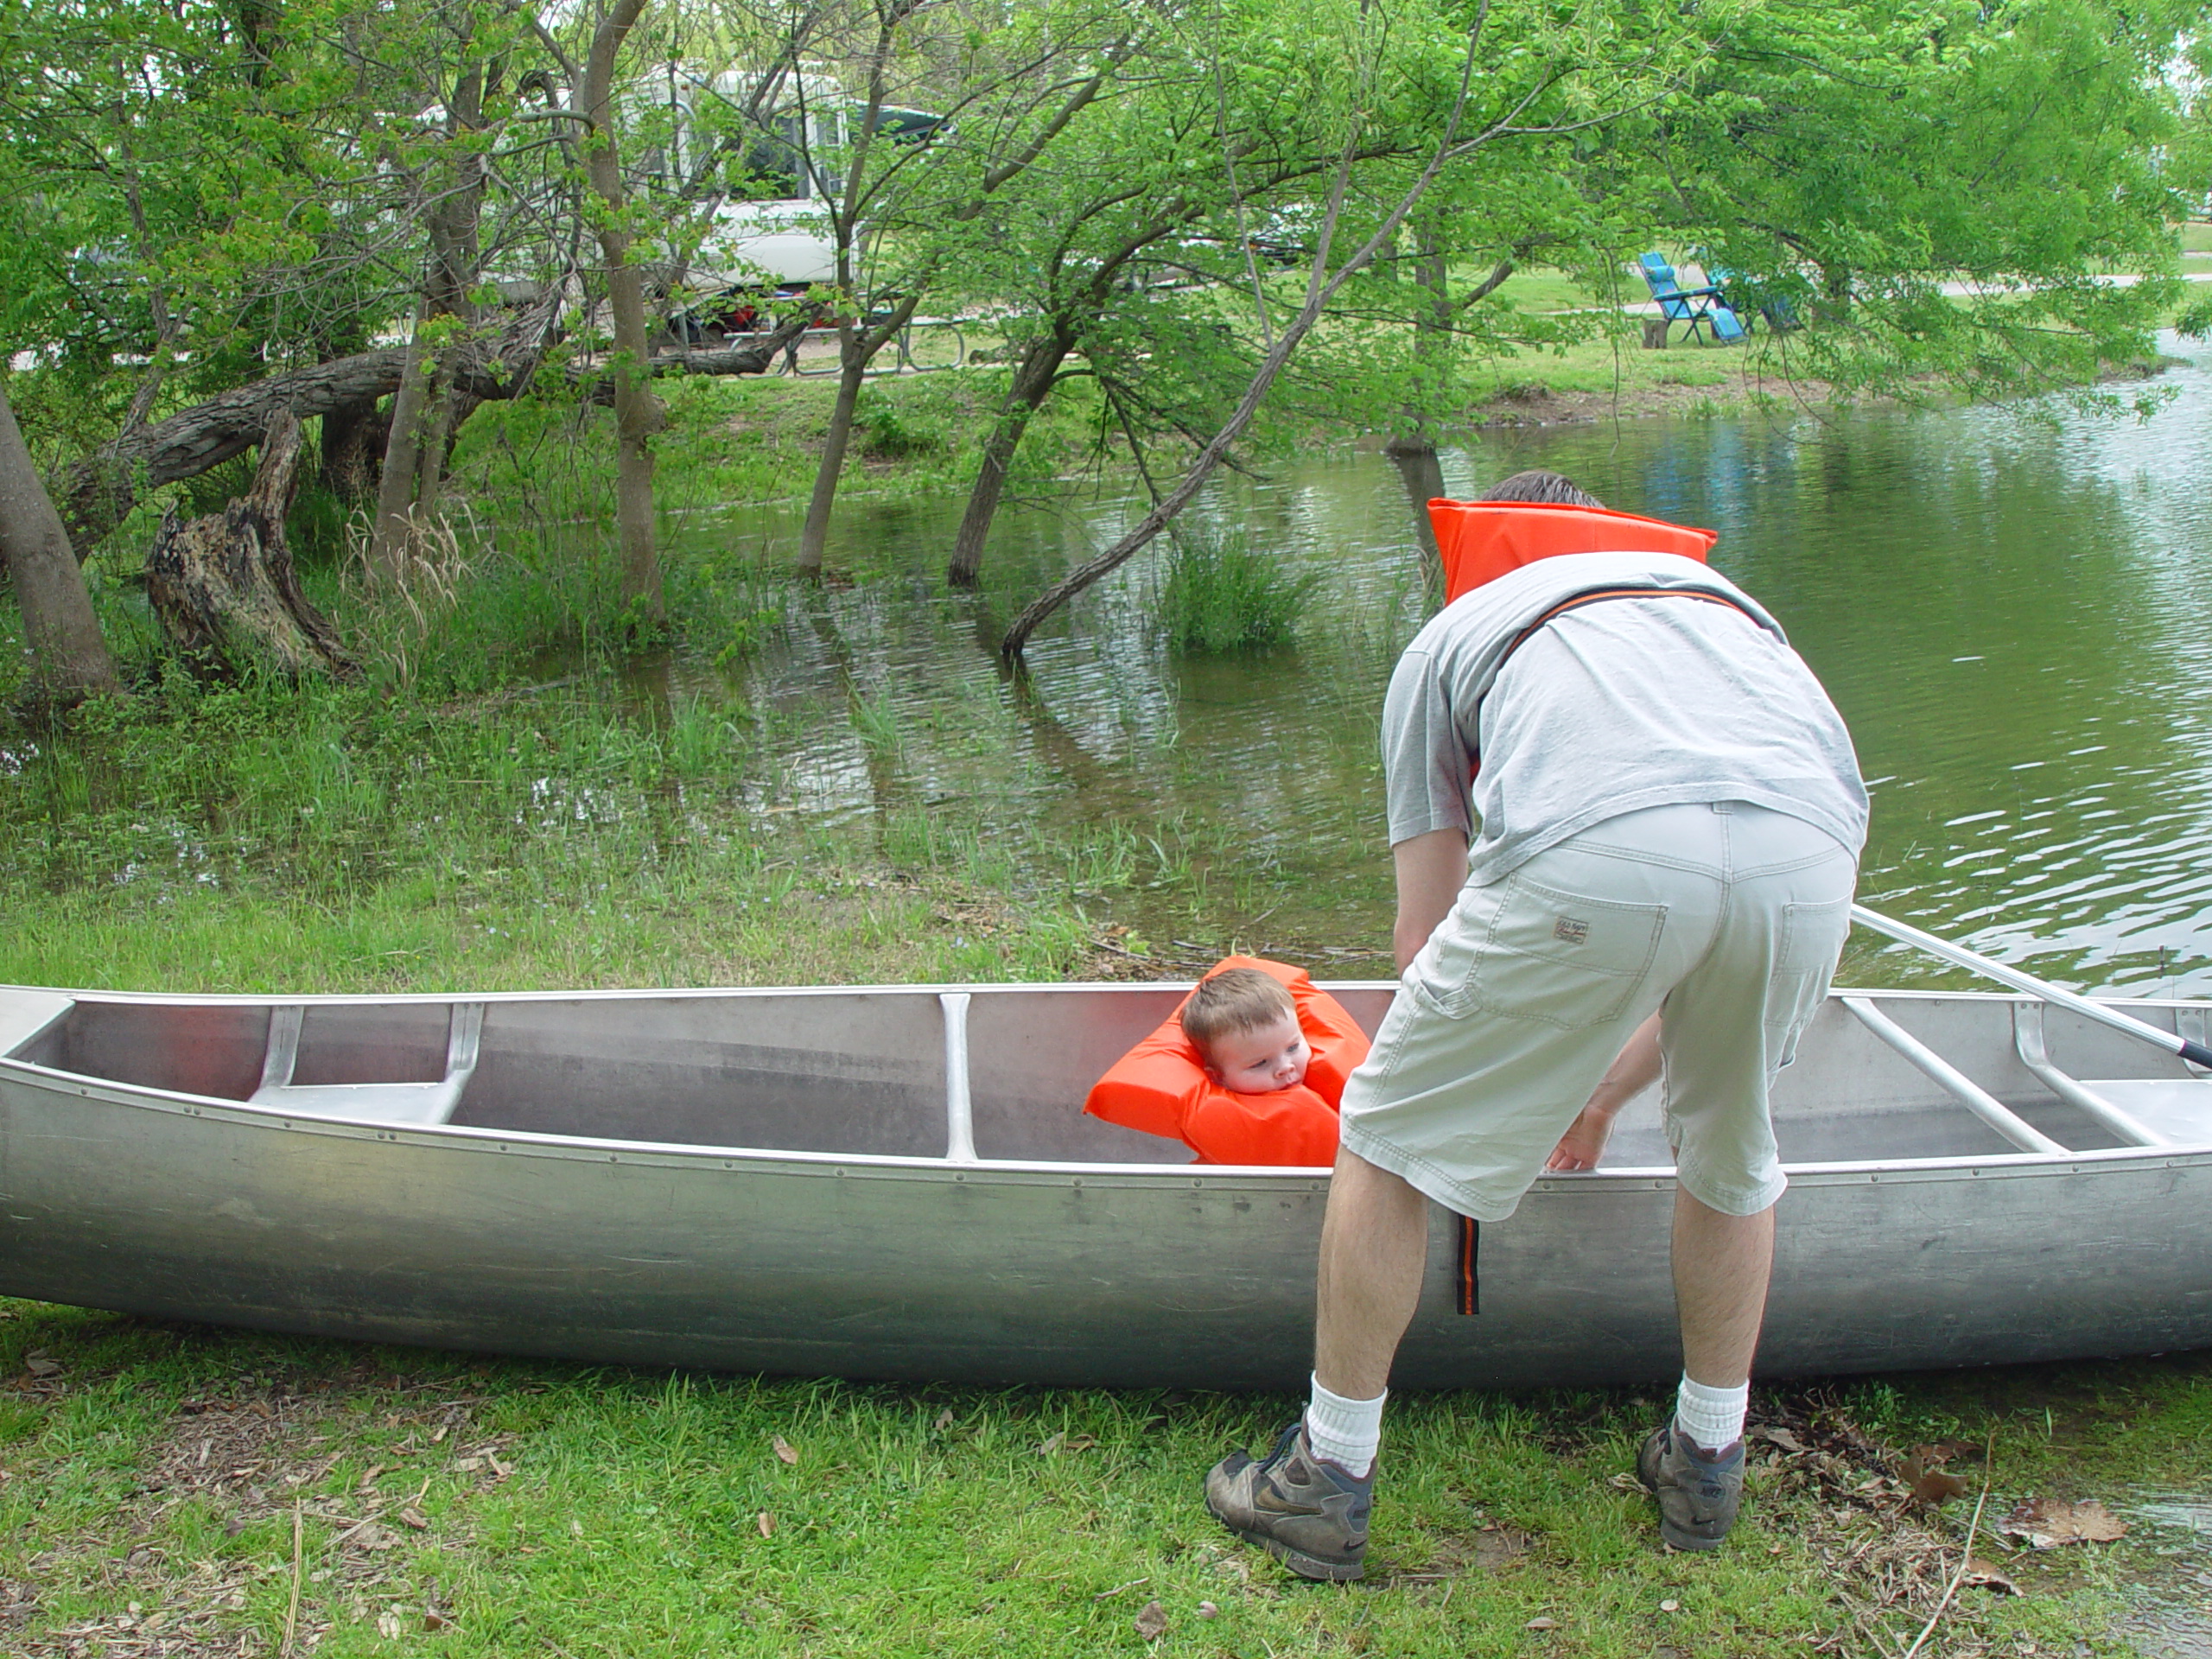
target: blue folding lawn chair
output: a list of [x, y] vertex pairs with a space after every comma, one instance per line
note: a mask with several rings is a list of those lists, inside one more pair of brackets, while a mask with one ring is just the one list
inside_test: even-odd
[[1737, 343], [1747, 338], [1747, 331], [1733, 310], [1727, 306], [1717, 284], [1686, 289], [1680, 286], [1673, 267], [1660, 252], [1644, 253], [1638, 261], [1640, 270], [1667, 323], [1688, 322], [1694, 339], [1708, 337], [1716, 343]]

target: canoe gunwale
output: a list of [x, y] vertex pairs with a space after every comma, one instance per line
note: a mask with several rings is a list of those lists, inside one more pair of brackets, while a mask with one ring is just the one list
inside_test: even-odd
[[[1103, 993], [1130, 995], [1188, 990], [1196, 982], [1186, 978], [1142, 982], [931, 982], [812, 986], [667, 988], [606, 988], [501, 992], [272, 994], [269, 993], [162, 993], [73, 989], [0, 984], [0, 995], [60, 995], [77, 1002], [143, 1006], [270, 1007], [281, 1005], [326, 1006], [449, 1006], [454, 1002], [505, 1003], [693, 1000], [891, 995], [938, 997], [949, 993], [976, 995]], [[1971, 989], [1861, 988], [1835, 985], [1829, 996], [1853, 995], [1888, 1001], [1981, 1001], [2009, 1004], [2037, 1003], [2043, 1000], [2024, 993]], [[2088, 1000], [2123, 1007], [2177, 1012], [2206, 1010], [2209, 1002], [2202, 998], [2094, 996]], [[1315, 982], [1329, 992], [1394, 992], [1401, 982], [1390, 980]]]
[[[533, 1155], [687, 1168], [717, 1163], [758, 1172], [823, 1173], [863, 1178], [984, 1179], [1079, 1185], [1092, 1178], [1116, 1186], [1208, 1188], [1235, 1183], [1273, 1191], [1297, 1185], [1324, 1191], [1332, 1172], [1327, 1166], [1172, 1165], [838, 1153], [568, 1135], [472, 1125], [397, 1123], [375, 1119], [297, 1114], [226, 1098], [143, 1088], [0, 1056], [0, 1077], [15, 1076], [45, 1090], [129, 1108], [219, 1120], [237, 1128], [282, 1134], [307, 1133], [453, 1149], [518, 1151]], [[2178, 1167], [2212, 1161], [2212, 1141], [2194, 1146], [2126, 1147], [2073, 1151], [1783, 1163], [1789, 1179], [1819, 1185], [2085, 1173], [2085, 1165], [2097, 1169]], [[1671, 1187], [1675, 1178], [1673, 1166], [1624, 1166], [1542, 1175], [1530, 1190], [1544, 1196], [1616, 1191], [1624, 1185]]]

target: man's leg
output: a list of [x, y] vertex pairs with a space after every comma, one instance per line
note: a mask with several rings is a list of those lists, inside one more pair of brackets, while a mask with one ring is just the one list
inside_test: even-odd
[[1686, 1373], [1693, 1381], [1713, 1389], [1733, 1389], [1747, 1383], [1766, 1300], [1774, 1245], [1774, 1207], [1748, 1216], [1734, 1217], [1712, 1209], [1678, 1186], [1672, 1231], [1673, 1269]]
[[1659, 1503], [1662, 1538], [1679, 1548], [1699, 1549], [1718, 1547], [1732, 1526], [1742, 1497], [1743, 1436], [1751, 1366], [1763, 1318], [1775, 1241], [1773, 1205], [1745, 1217], [1713, 1209], [1678, 1185], [1673, 1230], [1673, 1268], [1685, 1363], [1675, 1416], [1646, 1440], [1638, 1458], [1638, 1475]]
[[1207, 1478], [1207, 1503], [1217, 1517], [1249, 1541], [1262, 1545], [1305, 1577], [1344, 1580], [1361, 1576], [1382, 1409], [1392, 1358], [1417, 1304], [1426, 1255], [1427, 1198], [1407, 1182], [1348, 1152], [1339, 1151], [1325, 1216], [1318, 1275], [1317, 1349], [1313, 1389], [1306, 1413], [1286, 1431], [1273, 1452], [1257, 1462], [1240, 1452], [1218, 1465]]
[[1408, 1183], [1349, 1152], [1340, 1152], [1333, 1175], [1323, 1228], [1319, 1265], [1315, 1376], [1322, 1386], [1338, 1395], [1366, 1401], [1383, 1394], [1394, 1354], [1417, 1305], [1426, 1255], [1427, 1199]]

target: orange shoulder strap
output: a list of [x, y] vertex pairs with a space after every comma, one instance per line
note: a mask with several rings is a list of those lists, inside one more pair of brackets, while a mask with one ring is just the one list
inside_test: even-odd
[[1478, 587], [1541, 558], [1567, 554], [1599, 552], [1662, 552], [1704, 562], [1719, 537], [1716, 531], [1677, 525], [1630, 513], [1558, 504], [1464, 502], [1439, 498], [1428, 502], [1427, 508], [1443, 563], [1448, 603]]

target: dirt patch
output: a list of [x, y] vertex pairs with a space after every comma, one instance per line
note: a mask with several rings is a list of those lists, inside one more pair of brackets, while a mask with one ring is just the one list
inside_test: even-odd
[[[417, 1577], [420, 1548], [462, 1547], [467, 1526], [450, 1514], [453, 1496], [492, 1490], [513, 1472], [508, 1438], [474, 1429], [472, 1397], [454, 1397], [453, 1384], [394, 1378], [377, 1382], [372, 1400], [350, 1392], [298, 1391], [284, 1382], [182, 1402], [146, 1448], [141, 1476], [105, 1528], [29, 1560], [29, 1583], [0, 1585], [0, 1626], [9, 1654], [25, 1659], [73, 1659], [87, 1654], [161, 1656], [169, 1659], [251, 1659], [273, 1651], [265, 1620], [272, 1591], [289, 1624], [294, 1652], [310, 1652], [342, 1618], [374, 1621], [385, 1637], [442, 1628], [453, 1620], [435, 1580]], [[233, 1540], [258, 1527], [278, 1545], [192, 1561], [178, 1557], [162, 1521], [184, 1504], [202, 1505]], [[44, 1610], [38, 1586], [66, 1582], [101, 1602], [121, 1599], [121, 1610], [37, 1628]], [[385, 1433], [376, 1462], [359, 1469], [363, 1408]], [[434, 1483], [442, 1495], [437, 1519], [424, 1509]]]
[[1738, 413], [1766, 397], [1791, 406], [1819, 404], [1827, 399], [1829, 390], [1824, 384], [1810, 381], [1764, 383], [1735, 378], [1705, 385], [1661, 384], [1595, 391], [1564, 391], [1534, 384], [1508, 388], [1476, 409], [1474, 425], [1485, 429], [1594, 423], [1606, 420], [1677, 415], [1694, 410], [1707, 413]]

